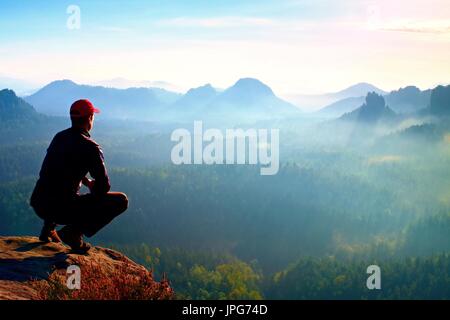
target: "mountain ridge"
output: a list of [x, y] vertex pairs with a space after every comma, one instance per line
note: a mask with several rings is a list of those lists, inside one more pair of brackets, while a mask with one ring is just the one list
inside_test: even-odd
[[300, 114], [302, 111], [292, 104], [276, 96], [272, 89], [258, 79], [250, 78], [241, 78], [228, 88], [219, 94], [209, 103], [204, 107], [203, 112], [209, 117], [214, 117], [218, 120], [228, 117], [240, 118], [242, 121], [251, 120], [249, 121], [273, 118], [283, 117], [287, 115]]
[[234, 119], [239, 118], [245, 121], [251, 121], [255, 119], [277, 117], [287, 114], [301, 112], [298, 108], [275, 95], [271, 88], [259, 80], [252, 78], [240, 78], [234, 84], [223, 91], [219, 91], [210, 84], [191, 89], [182, 95], [156, 88], [139, 88], [117, 89], [99, 86], [81, 85], [67, 79], [54, 81], [45, 86], [34, 94], [25, 98], [27, 102], [33, 104], [38, 111], [50, 115], [67, 116], [69, 107], [73, 101], [83, 98], [89, 99], [98, 107], [105, 118], [132, 118], [151, 120], [184, 121], [188, 119], [210, 118], [219, 119], [227, 116]]
[[290, 101], [299, 107], [306, 111], [305, 107], [310, 109], [308, 111], [316, 112], [324, 108], [329, 105], [333, 104], [343, 99], [353, 98], [358, 97], [365, 97], [368, 92], [376, 92], [380, 94], [386, 94], [387, 92], [369, 83], [365, 82], [360, 82], [355, 84], [338, 91], [334, 92], [327, 92], [320, 94], [298, 94], [287, 96], [288, 101]]
[[396, 117], [396, 113], [390, 108], [386, 104], [384, 97], [380, 95], [375, 92], [370, 92], [372, 93], [368, 93], [362, 106], [352, 111], [341, 116], [338, 120], [349, 121], [355, 121], [360, 123], [373, 124], [377, 123], [379, 121], [391, 121]]
[[383, 95], [389, 93], [381, 89], [376, 86], [366, 82], [359, 82], [344, 89], [337, 92], [327, 94], [337, 97], [345, 97], [343, 98], [354, 97], [364, 96], [369, 92], [376, 92], [377, 94], [381, 94]]
[[37, 111], [48, 115], [67, 116], [70, 105], [76, 100], [83, 98], [89, 99], [102, 110], [103, 114], [107, 117], [116, 118], [122, 118], [133, 117], [140, 118], [144, 116], [152, 118], [166, 105], [172, 103], [179, 98], [179, 94], [171, 92], [158, 88], [137, 88], [119, 89], [79, 84], [67, 79], [52, 81], [32, 95], [23, 98], [24, 100], [33, 105]]
[[[425, 108], [428, 106], [432, 89], [421, 90], [415, 86], [406, 86], [383, 95], [387, 103], [392, 110], [398, 113], [413, 113]], [[318, 110], [316, 114], [329, 117], [339, 117], [356, 109], [364, 102], [365, 96], [359, 97], [352, 97], [339, 100]]]

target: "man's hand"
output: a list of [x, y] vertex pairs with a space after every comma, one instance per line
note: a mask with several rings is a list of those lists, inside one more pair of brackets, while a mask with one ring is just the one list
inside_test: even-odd
[[83, 185], [85, 185], [90, 191], [92, 194], [93, 185], [94, 187], [95, 180], [91, 180], [86, 177], [83, 177], [81, 181]]

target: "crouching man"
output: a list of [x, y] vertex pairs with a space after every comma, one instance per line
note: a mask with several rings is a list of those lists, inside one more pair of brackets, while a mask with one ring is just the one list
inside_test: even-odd
[[[74, 252], [85, 253], [90, 249], [90, 245], [83, 241], [83, 235], [91, 237], [128, 208], [128, 199], [124, 193], [110, 192], [110, 184], [100, 146], [91, 138], [89, 133], [93, 126], [94, 120], [94, 114], [99, 112], [89, 100], [78, 100], [71, 105], [70, 112], [72, 126], [67, 129], [56, 134], [49, 147], [40, 172], [39, 177], [31, 197], [30, 203], [39, 217], [45, 221], [39, 239], [46, 242], [63, 242], [70, 246]], [[91, 191], [87, 194], [78, 194], [82, 183]], [[58, 225], [65, 225], [59, 232], [54, 228]], [[89, 173], [94, 180], [90, 180], [85, 176]]]

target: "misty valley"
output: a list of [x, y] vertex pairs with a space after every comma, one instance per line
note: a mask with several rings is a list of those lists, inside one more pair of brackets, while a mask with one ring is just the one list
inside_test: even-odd
[[278, 130], [271, 129], [270, 137], [266, 129], [250, 129], [244, 130], [240, 128], [226, 129], [225, 134], [217, 129], [208, 129], [203, 133], [203, 125], [201, 121], [195, 121], [192, 137], [190, 132], [183, 128], [174, 130], [171, 135], [171, 141], [179, 142], [171, 149], [171, 160], [173, 164], [202, 164], [207, 165], [214, 164], [241, 165], [250, 164], [254, 165], [259, 164], [265, 166], [260, 169], [261, 175], [273, 175], [278, 172], [279, 164], [279, 134]]
[[[387, 93], [366, 88], [356, 95], [344, 96], [317, 111], [308, 113], [280, 98], [266, 85], [256, 79], [244, 78], [225, 90], [217, 90], [209, 85], [191, 89], [184, 95], [157, 88], [118, 89], [80, 85], [68, 80], [53, 82], [29, 96], [19, 97], [11, 90], [0, 90], [0, 235], [38, 235], [41, 223], [28, 203], [49, 143], [57, 132], [70, 126], [68, 108], [72, 100], [82, 97], [90, 99], [103, 110], [96, 118], [92, 137], [102, 146], [113, 189], [124, 191], [129, 196], [129, 209], [102, 232], [87, 241], [120, 250], [132, 259], [153, 270], [157, 278], [167, 275], [178, 297], [190, 299], [449, 299], [450, 290], [450, 86], [441, 86], [422, 91], [412, 86]], [[266, 153], [265, 163], [250, 162], [243, 166], [227, 160], [221, 165], [206, 161], [201, 148], [195, 160], [195, 121], [203, 121], [203, 136], [210, 130], [225, 134], [227, 129], [259, 130], [279, 130], [279, 169], [273, 174], [263, 175], [260, 169], [276, 160]], [[173, 163], [171, 155], [181, 136], [173, 137], [173, 132], [181, 129], [193, 134], [183, 151], [187, 151], [189, 161]], [[367, 270], [370, 265], [380, 266], [381, 289], [367, 289]], [[211, 155], [224, 148], [225, 141], [222, 141]]]

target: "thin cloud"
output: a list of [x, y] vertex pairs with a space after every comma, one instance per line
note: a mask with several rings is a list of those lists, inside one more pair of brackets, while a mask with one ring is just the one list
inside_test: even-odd
[[387, 23], [379, 25], [378, 29], [386, 31], [403, 32], [415, 33], [438, 34], [450, 34], [450, 20], [443, 20], [441, 21], [406, 21]]

